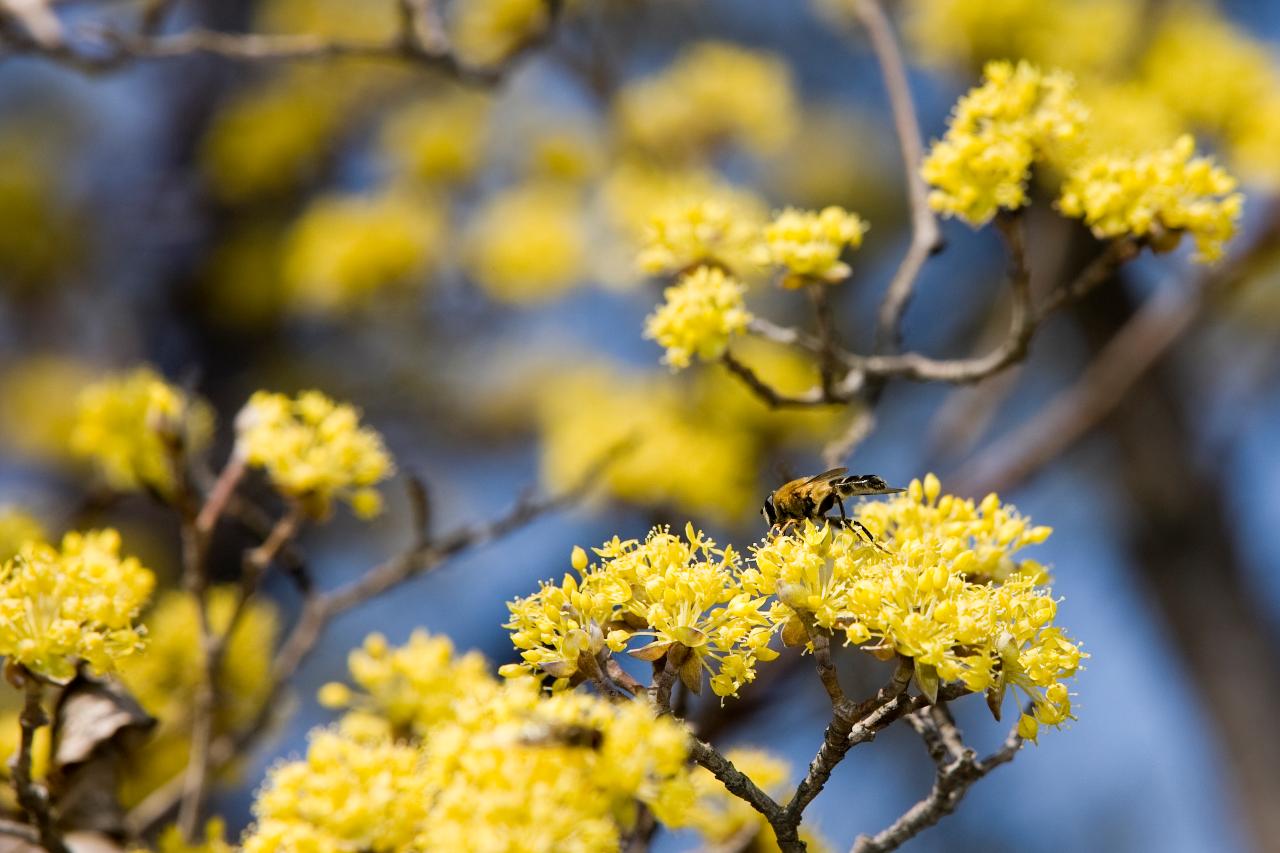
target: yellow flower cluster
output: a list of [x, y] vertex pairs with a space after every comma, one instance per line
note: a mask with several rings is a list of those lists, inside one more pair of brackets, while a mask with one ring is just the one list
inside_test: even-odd
[[335, 313], [354, 305], [365, 304], [389, 289], [418, 283], [428, 274], [444, 243], [446, 224], [444, 214], [435, 201], [395, 191], [373, 196], [325, 196], [312, 203], [292, 227], [282, 249], [281, 270], [287, 301], [299, 310], [312, 313]]
[[134, 624], [139, 612], [150, 596], [156, 579], [135, 557], [120, 557], [120, 535], [114, 529], [66, 534], [59, 549], [40, 543], [30, 542], [0, 568], [0, 655], [56, 682], [71, 679], [80, 660], [96, 672], [112, 672], [120, 661], [142, 648], [144, 631]]
[[1206, 157], [1195, 157], [1195, 140], [1184, 134], [1169, 148], [1137, 156], [1101, 156], [1083, 163], [1069, 175], [1057, 205], [1065, 215], [1083, 219], [1100, 239], [1130, 236], [1148, 241], [1156, 252], [1176, 248], [1184, 232], [1193, 235], [1198, 248], [1197, 259], [1207, 262], [1221, 258], [1224, 243], [1233, 236], [1243, 205], [1243, 196], [1235, 192], [1237, 181]]
[[[759, 853], [780, 853], [775, 834], [765, 818], [744, 800], [728, 792], [722, 783], [704, 768], [698, 768], [691, 774], [696, 800], [689, 812], [689, 822], [703, 837], [710, 849], [722, 849], [736, 843], [736, 849], [744, 849]], [[764, 750], [749, 748], [740, 748], [727, 751], [726, 756], [735, 768], [747, 776], [763, 791], [776, 799], [782, 799], [791, 789], [791, 768], [787, 761]], [[825, 840], [807, 828], [801, 827], [800, 838], [811, 853], [825, 853], [832, 849]], [[754, 829], [756, 834], [747, 844], [743, 844], [744, 835]]]
[[10, 506], [0, 506], [0, 562], [7, 561], [19, 552], [23, 546], [30, 542], [40, 542], [45, 540], [46, 536], [43, 525], [36, 517], [21, 509]]
[[647, 152], [684, 157], [697, 155], [722, 142], [735, 142], [760, 155], [775, 151], [788, 140], [797, 123], [797, 102], [788, 65], [774, 55], [720, 42], [701, 42], [685, 50], [669, 67], [656, 75], [626, 85], [618, 95], [614, 117], [622, 140]]
[[[476, 668], [473, 655], [452, 661], [448, 645], [423, 634], [410, 642], [439, 666], [438, 678], [409, 673], [410, 648], [385, 650], [383, 640], [373, 640], [377, 673], [371, 680], [352, 673], [360, 683], [378, 681], [389, 673], [388, 660], [405, 664], [392, 679], [409, 678], [394, 690], [412, 705], [413, 735], [392, 739], [386, 721], [377, 722], [367, 707], [348, 714], [337, 728], [315, 731], [305, 759], [275, 767], [254, 807], [257, 821], [244, 842], [245, 853], [292, 850], [361, 850], [374, 851], [464, 850], [491, 853], [519, 850], [531, 853], [600, 853], [617, 849], [621, 833], [633, 825], [638, 802], [648, 804], [661, 819], [672, 824], [685, 816], [693, 792], [685, 766], [688, 750], [686, 730], [672, 718], [658, 718], [647, 702], [612, 703], [587, 694], [546, 694], [532, 678], [498, 681]], [[386, 695], [379, 686], [367, 697], [380, 708]]]
[[412, 103], [395, 111], [382, 130], [382, 146], [386, 153], [413, 178], [429, 183], [446, 183], [459, 182], [470, 178], [482, 164], [491, 110], [491, 99], [486, 95], [472, 90], [458, 89]]
[[576, 190], [551, 181], [532, 181], [503, 191], [487, 201], [469, 225], [464, 253], [466, 271], [484, 291], [494, 298], [512, 304], [529, 304], [556, 298], [579, 282], [587, 258], [588, 244], [580, 198]]
[[54, 354], [35, 354], [22, 358], [13, 358], [0, 375], [0, 438], [5, 446], [26, 457], [45, 461], [63, 463], [72, 457], [70, 439], [77, 417], [77, 398], [84, 387], [95, 380], [96, 372], [91, 365], [73, 358]]
[[724, 352], [731, 336], [743, 332], [752, 318], [743, 301], [745, 286], [719, 268], [701, 266], [682, 276], [676, 285], [664, 289], [665, 301], [646, 319], [645, 336], [654, 340], [667, 350], [663, 360], [676, 369], [687, 367], [695, 355], [704, 360], [715, 360]]
[[[191, 710], [201, 682], [203, 661], [198, 644], [192, 642], [192, 626], [197, 624], [196, 602], [191, 595], [172, 589], [159, 596], [154, 607], [143, 620], [149, 641], [145, 652], [122, 661], [119, 670], [121, 680], [146, 711], [159, 721], [145, 744], [132, 757], [119, 794], [123, 803], [134, 804], [181, 772], [189, 759], [190, 747]], [[270, 669], [278, 631], [278, 616], [274, 606], [258, 597], [247, 604], [227, 642], [218, 673], [219, 698], [214, 721], [215, 735], [240, 732], [256, 718], [270, 690]], [[211, 628], [218, 634], [225, 633], [237, 604], [238, 590], [230, 585], [211, 588], [206, 605]]]
[[70, 436], [70, 446], [75, 455], [92, 460], [108, 485], [122, 491], [149, 489], [168, 495], [177, 485], [173, 461], [175, 448], [197, 453], [208, 444], [212, 432], [213, 418], [211, 409], [201, 400], [189, 398], [182, 390], [166, 382], [149, 367], [141, 367], [126, 373], [109, 377], [84, 388], [77, 399], [77, 417]]
[[959, 100], [943, 140], [935, 142], [922, 167], [922, 176], [935, 188], [929, 197], [932, 208], [947, 215], [958, 216], [975, 227], [986, 223], [1000, 210], [1014, 210], [1027, 204], [1027, 183], [1033, 163], [1060, 160], [1077, 141], [1087, 111], [1074, 96], [1072, 79], [1063, 72], [1044, 74], [1028, 63], [991, 62], [986, 66], [984, 82]]
[[996, 713], [1009, 686], [1022, 690], [1034, 701], [1037, 722], [1056, 726], [1071, 716], [1065, 680], [1076, 672], [1083, 654], [1054, 623], [1057, 606], [1046, 587], [1047, 573], [1036, 561], [1014, 559], [1020, 548], [1043, 541], [1051, 530], [1035, 526], [991, 495], [979, 503], [942, 495], [939, 481], [931, 475], [923, 482], [913, 481], [906, 493], [889, 501], [862, 503], [855, 513], [882, 548], [851, 531], [807, 522], [797, 530], [771, 538], [755, 549], [755, 567], [744, 574], [744, 586], [760, 594], [776, 594], [777, 600], [770, 612], [787, 642], [803, 642], [808, 621], [826, 630], [843, 632], [848, 642], [885, 656], [900, 655], [914, 660], [916, 681], [928, 695], [934, 695], [940, 683], [959, 683], [973, 692], [985, 692]]
[[[905, 30], [920, 53], [931, 62], [948, 64], [961, 63], [977, 68], [988, 60], [1015, 57], [1051, 67], [1062, 67], [1077, 73], [1104, 73], [1128, 61], [1135, 38], [1144, 30], [1143, 4], [1129, 0], [1058, 0], [1049, 4], [1038, 0], [909, 0]], [[1171, 17], [1181, 17], [1185, 11], [1181, 9]]]
[[[734, 416], [746, 406], [733, 410], [717, 410], [705, 398], [707, 394], [678, 386], [658, 375], [636, 375], [605, 368], [577, 368], [550, 379], [535, 401], [541, 428], [543, 478], [553, 488], [572, 488], [612, 453], [615, 459], [599, 476], [599, 484], [619, 499], [643, 505], [673, 505], [714, 518], [733, 519], [751, 509], [758, 486], [755, 469], [759, 448], [750, 420]], [[760, 405], [752, 400], [748, 411], [759, 411]]]
[[[226, 841], [225, 834], [226, 830], [225, 823], [221, 818], [211, 818], [205, 825], [203, 838], [188, 842], [176, 824], [168, 826], [160, 834], [156, 842], [155, 853], [233, 853], [235, 847]], [[147, 848], [140, 848], [134, 853], [143, 853]]]
[[348, 502], [359, 517], [368, 518], [381, 512], [381, 498], [374, 486], [394, 473], [394, 465], [377, 431], [360, 425], [358, 411], [348, 404], [339, 404], [317, 391], [304, 392], [292, 399], [284, 395], [260, 391], [255, 393], [236, 418], [237, 451], [249, 466], [264, 468], [276, 489], [299, 502], [314, 517], [327, 517], [336, 497]]
[[523, 664], [504, 668], [504, 674], [517, 675], [529, 671], [551, 675], [559, 689], [581, 680], [605, 653], [624, 651], [633, 638], [646, 638], [649, 642], [631, 653], [645, 660], [665, 659], [690, 689], [700, 693], [704, 669], [711, 674], [711, 689], [719, 696], [737, 695], [738, 689], [755, 678], [755, 662], [773, 660], [778, 654], [767, 645], [773, 632], [763, 611], [766, 597], [750, 594], [740, 583], [741, 558], [730, 546], [723, 549], [689, 524], [683, 539], [664, 528], [654, 528], [643, 542], [615, 538], [595, 550], [602, 562], [589, 567], [586, 552], [576, 548], [572, 561], [582, 580], [566, 574], [562, 585], [544, 584], [537, 594], [509, 603], [513, 645], [522, 651]]
[[765, 213], [753, 196], [726, 188], [711, 195], [688, 195], [671, 199], [654, 212], [646, 229], [644, 246], [637, 262], [642, 271], [655, 275], [672, 275], [687, 271], [699, 265], [720, 266], [741, 273], [752, 267]]
[[320, 702], [327, 707], [349, 709], [348, 718], [360, 715], [371, 729], [380, 721], [385, 721], [388, 737], [424, 737], [429, 729], [453, 721], [457, 715], [457, 695], [481, 695], [493, 682], [485, 659], [474, 650], [456, 658], [449, 637], [433, 636], [416, 629], [405, 646], [392, 648], [381, 634], [369, 634], [361, 647], [349, 653], [348, 665], [352, 678], [363, 692], [356, 692], [339, 682], [328, 683], [320, 691]]
[[763, 261], [781, 266], [790, 272], [783, 282], [788, 287], [801, 287], [810, 282], [838, 283], [850, 276], [851, 268], [839, 258], [846, 248], [858, 248], [867, 229], [866, 223], [857, 215], [835, 206], [829, 206], [818, 212], [788, 208], [778, 215], [764, 230]]
[[458, 56], [467, 64], [482, 67], [498, 65], [542, 33], [549, 23], [549, 5], [547, 0], [468, 0], [450, 5], [451, 16], [449, 22], [452, 45]]

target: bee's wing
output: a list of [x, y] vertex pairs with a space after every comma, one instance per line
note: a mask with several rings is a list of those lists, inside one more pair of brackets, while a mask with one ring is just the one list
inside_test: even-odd
[[808, 485], [826, 481], [830, 481], [838, 479], [844, 476], [849, 470], [845, 467], [841, 467], [831, 469], [822, 473], [815, 475], [805, 480], [803, 484]]

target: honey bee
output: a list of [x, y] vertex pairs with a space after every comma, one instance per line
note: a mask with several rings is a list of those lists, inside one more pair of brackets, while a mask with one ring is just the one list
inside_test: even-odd
[[[771, 530], [780, 526], [785, 530], [790, 525], [804, 520], [827, 521], [833, 524], [854, 529], [871, 543], [881, 547], [862, 523], [848, 517], [843, 500], [848, 497], [893, 494], [905, 491], [901, 488], [890, 487], [881, 477], [874, 475], [849, 475], [846, 468], [835, 468], [814, 476], [795, 479], [783, 485], [766, 497], [762, 513]], [[839, 519], [826, 517], [828, 512], [838, 507]]]

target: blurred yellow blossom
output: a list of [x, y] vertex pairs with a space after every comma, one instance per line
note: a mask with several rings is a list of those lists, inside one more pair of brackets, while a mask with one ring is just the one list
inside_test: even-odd
[[0, 376], [0, 433], [6, 444], [22, 455], [46, 461], [61, 461], [72, 457], [70, 439], [77, 417], [79, 395], [83, 388], [94, 379], [94, 372], [88, 364], [74, 358], [43, 353], [16, 360]]
[[125, 373], [111, 376], [84, 388], [77, 400], [77, 418], [70, 437], [70, 446], [74, 454], [92, 461], [108, 485], [123, 492], [149, 488], [168, 496], [177, 485], [173, 461], [175, 448], [192, 454], [203, 450], [211, 438], [213, 427], [213, 411], [204, 401], [190, 396], [166, 381], [150, 368], [144, 366]]
[[317, 172], [326, 153], [329, 141], [343, 120], [343, 103], [333, 92], [300, 77], [286, 76], [246, 90], [231, 100], [214, 115], [202, 144], [203, 167], [218, 195], [228, 202], [243, 202], [292, 190]]
[[47, 539], [43, 524], [34, 516], [18, 507], [8, 506], [0, 506], [0, 562], [7, 561], [19, 552], [24, 545], [30, 542], [41, 542]]
[[204, 836], [191, 842], [187, 841], [176, 824], [166, 827], [160, 834], [156, 842], [156, 853], [233, 853], [235, 847], [226, 840], [226, 829], [224, 820], [215, 817], [208, 820], [204, 828]]
[[255, 28], [268, 33], [311, 34], [333, 38], [352, 38], [373, 42], [386, 40], [396, 33], [398, 19], [393, 3], [351, 3], [346, 0], [266, 0], [255, 7]]
[[[1146, 22], [1143, 4], [1129, 0], [966, 0], [908, 0], [905, 28], [911, 41], [925, 58], [934, 63], [963, 64], [976, 68], [991, 60], [1019, 58], [1049, 67], [1060, 67], [1079, 74], [1110, 72], [1126, 62]], [[848, 0], [825, 0], [829, 5], [848, 4]]]
[[468, 228], [464, 252], [466, 268], [477, 284], [489, 295], [504, 302], [526, 304], [554, 299], [578, 283], [582, 276], [587, 254], [587, 238], [580, 194], [572, 188], [554, 182], [538, 180], [526, 183], [504, 191], [487, 201]]
[[598, 484], [617, 498], [647, 506], [666, 505], [720, 519], [735, 519], [754, 507], [758, 483], [756, 470], [759, 448], [753, 433], [726, 414], [703, 405], [684, 388], [662, 375], [633, 375], [606, 368], [577, 368], [549, 380], [535, 403], [541, 429], [543, 478], [553, 488], [571, 488], [612, 453], [616, 457], [598, 477]]
[[440, 252], [445, 239], [446, 219], [438, 204], [429, 198], [394, 191], [371, 196], [323, 196], [309, 205], [290, 232], [283, 249], [282, 274], [288, 301], [302, 311], [330, 314], [371, 300], [388, 290], [422, 282]]
[[797, 125], [797, 100], [789, 68], [781, 57], [723, 42], [707, 41], [688, 46], [667, 68], [653, 76], [626, 84], [618, 94], [614, 117], [623, 141], [646, 151], [683, 157], [702, 153], [721, 142], [735, 142], [758, 154], [769, 154], [784, 145]]
[[0, 280], [0, 287], [34, 288], [47, 284], [81, 254], [81, 229], [74, 216], [66, 210], [59, 193], [57, 155], [50, 152], [40, 127], [27, 127], [10, 117], [0, 132]]
[[[193, 708], [203, 675], [203, 658], [196, 633], [198, 623], [195, 599], [187, 592], [172, 590], [163, 593], [143, 620], [149, 640], [145, 652], [120, 662], [119, 676], [134, 698], [159, 722], [146, 743], [131, 758], [129, 772], [123, 777], [120, 795], [123, 803], [134, 804], [179, 774], [189, 759]], [[262, 598], [254, 598], [244, 607], [226, 644], [218, 672], [218, 701], [214, 721], [215, 736], [241, 731], [256, 718], [271, 689], [270, 670], [279, 627], [276, 607]], [[210, 626], [218, 635], [225, 633], [237, 606], [239, 591], [233, 585], [210, 588], [206, 605]]]
[[306, 391], [291, 399], [283, 394], [257, 391], [236, 417], [237, 451], [249, 466], [264, 468], [275, 487], [283, 494], [296, 500], [313, 516], [324, 518], [330, 513], [334, 498], [346, 501], [360, 518], [372, 517], [381, 511], [381, 498], [374, 486], [394, 473], [394, 465], [377, 431], [359, 424], [359, 412], [348, 404], [339, 404], [317, 391]]
[[665, 300], [646, 320], [645, 337], [652, 339], [667, 350], [663, 360], [674, 368], [688, 367], [694, 355], [704, 360], [715, 360], [724, 352], [731, 336], [743, 332], [751, 318], [743, 302], [744, 286], [719, 268], [701, 266], [681, 277], [677, 283], [664, 291]]
[[1184, 132], [1185, 124], [1181, 116], [1159, 93], [1149, 86], [1134, 80], [1116, 81], [1082, 80], [1078, 95], [1089, 111], [1087, 130], [1082, 136], [1079, 159], [1101, 155], [1138, 154], [1164, 146]]
[[649, 661], [664, 657], [690, 689], [700, 693], [704, 670], [711, 674], [711, 689], [719, 696], [737, 695], [739, 688], [755, 678], [755, 662], [773, 660], [778, 654], [768, 646], [772, 631], [762, 610], [766, 598], [751, 594], [739, 584], [740, 558], [732, 547], [717, 548], [715, 542], [687, 524], [683, 539], [664, 528], [654, 528], [643, 542], [615, 538], [594, 550], [602, 561], [579, 572], [580, 582], [568, 574], [561, 585], [545, 584], [537, 594], [510, 603], [512, 640], [530, 670], [551, 675], [559, 687], [567, 686], [586, 660], [608, 651], [622, 652], [635, 637], [647, 642], [631, 652]]
[[796, 530], [773, 537], [756, 548], [753, 568], [744, 572], [744, 587], [778, 597], [770, 613], [789, 642], [803, 642], [807, 622], [846, 636], [846, 641], [884, 656], [900, 655], [913, 660], [917, 683], [926, 694], [934, 695], [941, 683], [957, 683], [974, 692], [986, 692], [994, 713], [999, 711], [1009, 686], [1021, 690], [1034, 702], [1037, 721], [1055, 727], [1070, 717], [1070, 703], [1064, 680], [1076, 672], [1084, 655], [1054, 622], [1058, 605], [1046, 586], [1048, 575], [1037, 561], [1013, 557], [1023, 547], [1043, 541], [1051, 530], [1035, 526], [991, 495], [976, 503], [941, 494], [941, 485], [932, 474], [892, 500], [860, 503], [854, 514], [877, 540], [874, 545], [852, 530], [806, 522]]
[[1065, 215], [1083, 219], [1100, 239], [1130, 236], [1147, 240], [1156, 251], [1172, 250], [1185, 232], [1191, 234], [1197, 243], [1197, 259], [1208, 263], [1221, 257], [1224, 243], [1232, 237], [1243, 208], [1243, 196], [1235, 192], [1237, 181], [1206, 157], [1194, 157], [1195, 141], [1185, 134], [1170, 147], [1137, 156], [1101, 156], [1088, 161], [1073, 170], [1063, 187], [1058, 206]]
[[465, 64], [488, 68], [500, 64], [541, 34], [550, 23], [549, 3], [545, 0], [466, 0], [450, 5], [449, 27], [453, 48]]
[[0, 654], [44, 677], [63, 682], [73, 677], [77, 663], [83, 661], [97, 673], [113, 671], [119, 662], [143, 648], [143, 632], [134, 622], [151, 594], [155, 577], [133, 557], [120, 557], [120, 536], [114, 529], [66, 534], [59, 549], [42, 543], [30, 542], [0, 568]]
[[487, 94], [467, 89], [450, 89], [442, 93], [416, 101], [398, 109], [391, 115], [382, 131], [382, 146], [392, 159], [412, 177], [425, 182], [459, 182], [470, 178], [482, 164], [492, 108], [491, 99]]
[[701, 264], [725, 267], [739, 275], [747, 274], [754, 265], [754, 253], [760, 242], [760, 231], [764, 218], [764, 209], [751, 194], [725, 187], [709, 195], [682, 195], [670, 199], [653, 213], [646, 229], [644, 246], [639, 255], [638, 264], [641, 270], [652, 275], [675, 275]]
[[789, 272], [783, 281], [785, 287], [800, 287], [813, 282], [837, 283], [850, 276], [851, 268], [839, 259], [846, 248], [859, 248], [868, 226], [860, 217], [837, 206], [829, 206], [818, 212], [789, 208], [781, 212], [764, 230], [764, 242], [761, 253], [763, 261], [785, 268]]
[[934, 143], [922, 167], [923, 178], [935, 188], [930, 197], [931, 207], [947, 215], [957, 216], [976, 227], [989, 221], [999, 209], [1014, 210], [1027, 204], [1027, 181], [1033, 163], [1062, 159], [1077, 142], [1087, 111], [1074, 96], [1072, 78], [1061, 72], [1043, 74], [1028, 63], [991, 62], [986, 66], [984, 83], [958, 101], [944, 139]]

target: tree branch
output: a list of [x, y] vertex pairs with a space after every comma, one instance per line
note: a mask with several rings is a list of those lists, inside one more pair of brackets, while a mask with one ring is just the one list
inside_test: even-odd
[[51, 853], [70, 853], [54, 821], [47, 790], [32, 778], [33, 747], [36, 731], [50, 722], [42, 705], [43, 684], [35, 674], [20, 666], [11, 668], [9, 675], [11, 681], [20, 679], [24, 695], [24, 704], [19, 716], [21, 732], [18, 752], [11, 765], [13, 786], [18, 803], [34, 825], [40, 845]]

